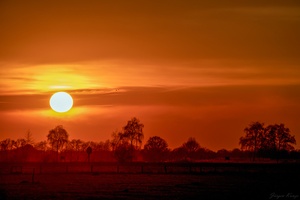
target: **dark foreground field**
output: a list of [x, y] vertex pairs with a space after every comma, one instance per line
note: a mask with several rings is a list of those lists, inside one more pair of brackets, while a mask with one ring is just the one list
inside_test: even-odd
[[35, 173], [33, 181], [31, 173], [0, 173], [0, 199], [282, 199], [300, 199], [299, 180], [299, 174], [291, 171], [282, 169], [276, 172], [258, 171], [221, 172], [183, 173], [98, 173]]

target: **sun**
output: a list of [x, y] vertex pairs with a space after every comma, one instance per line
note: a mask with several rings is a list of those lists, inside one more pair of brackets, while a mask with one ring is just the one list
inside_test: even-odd
[[65, 92], [57, 92], [53, 94], [50, 99], [50, 107], [55, 111], [61, 113], [69, 111], [72, 108], [73, 104], [73, 100], [70, 94], [69, 94]]

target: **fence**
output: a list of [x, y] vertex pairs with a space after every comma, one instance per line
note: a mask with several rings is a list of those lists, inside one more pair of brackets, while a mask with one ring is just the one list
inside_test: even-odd
[[37, 173], [41, 174], [58, 173], [128, 173], [171, 174], [177, 174], [181, 173], [192, 174], [215, 173], [261, 173], [299, 173], [300, 163], [206, 163], [147, 163], [143, 162], [123, 163], [86, 163], [71, 163], [66, 162], [62, 163], [0, 163], [0, 174], [28, 174]]

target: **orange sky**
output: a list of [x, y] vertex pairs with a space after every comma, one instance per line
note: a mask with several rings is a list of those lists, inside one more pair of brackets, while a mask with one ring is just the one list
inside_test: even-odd
[[[214, 150], [236, 148], [246, 126], [253, 121], [261, 121], [267, 124], [284, 123], [291, 129], [291, 134], [296, 136], [296, 140], [300, 140], [300, 125], [299, 121], [300, 105], [300, 1], [294, 1], [209, 1], [176, 1], [172, 0], [160, 1], [81, 1], [77, 0], [49, 1], [11, 1], [5, 0], [0, 2], [0, 124], [0, 139], [24, 137], [26, 131], [30, 129], [36, 141], [45, 140], [49, 130], [59, 124], [64, 125], [71, 137], [86, 140], [102, 141], [110, 138], [112, 132], [123, 127], [130, 118], [138, 117], [144, 125], [145, 142], [150, 136], [158, 135], [166, 139], [171, 148], [179, 146], [190, 137], [195, 137], [201, 146]], [[69, 113], [57, 114], [49, 108], [49, 99], [54, 91], [69, 91], [74, 99], [74, 107]]]

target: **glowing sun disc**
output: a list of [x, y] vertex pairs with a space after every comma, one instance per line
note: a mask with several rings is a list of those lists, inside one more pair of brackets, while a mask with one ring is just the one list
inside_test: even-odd
[[73, 104], [73, 100], [71, 96], [71, 95], [65, 92], [57, 92], [52, 95], [50, 99], [50, 107], [55, 111], [61, 113], [69, 111], [72, 108]]

